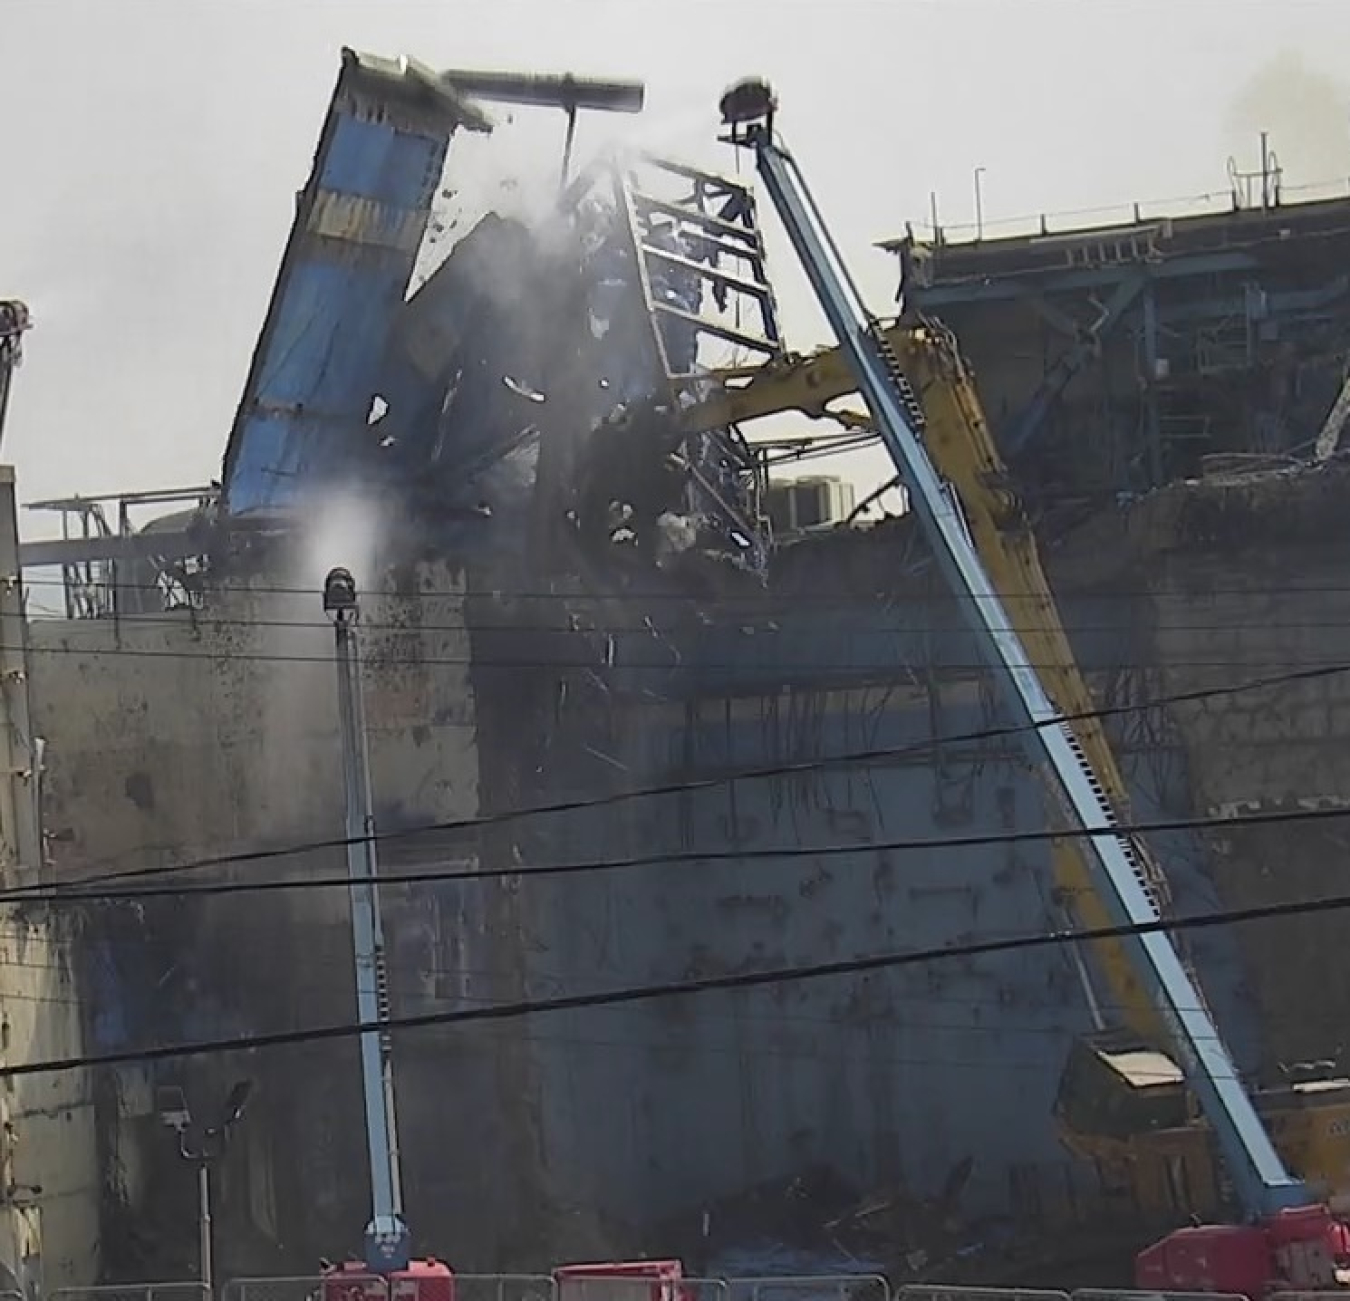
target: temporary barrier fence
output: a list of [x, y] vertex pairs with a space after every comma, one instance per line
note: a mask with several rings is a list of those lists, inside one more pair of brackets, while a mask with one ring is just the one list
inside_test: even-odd
[[[1077, 1290], [1072, 1294], [1075, 1301], [1249, 1301], [1242, 1294], [1223, 1293], [1208, 1293], [1189, 1291], [1150, 1291], [1090, 1288]], [[1346, 1301], [1345, 1296], [1341, 1293], [1341, 1301]]]
[[556, 1291], [554, 1280], [548, 1275], [514, 1274], [465, 1274], [456, 1272], [454, 1276], [456, 1301], [553, 1301]]
[[567, 1275], [555, 1283], [557, 1301], [729, 1301], [727, 1280], [690, 1277], [670, 1279], [638, 1274], [582, 1274]]
[[1043, 1289], [972, 1287], [952, 1285], [916, 1284], [902, 1286], [897, 1294], [901, 1301], [1070, 1301], [1071, 1294], [1066, 1291]]
[[[316, 1275], [242, 1278], [228, 1281], [221, 1291], [221, 1301], [321, 1301], [385, 1301], [389, 1301], [388, 1281], [379, 1275], [343, 1274], [335, 1287], [335, 1278]], [[326, 1283], [329, 1290], [324, 1292]]]
[[[566, 1301], [569, 1292], [579, 1301], [1247, 1301], [1238, 1294], [1093, 1288], [1065, 1290], [909, 1283], [893, 1289], [882, 1275], [866, 1273], [722, 1278], [682, 1278], [675, 1282], [638, 1276], [599, 1275], [574, 1277], [561, 1289], [553, 1276], [538, 1274], [454, 1274], [456, 1301]], [[342, 1275], [264, 1276], [229, 1280], [219, 1290], [219, 1301], [400, 1301], [397, 1287], [391, 1295], [388, 1280], [376, 1275]], [[205, 1286], [191, 1280], [56, 1289], [41, 1301], [216, 1301]], [[1291, 1291], [1274, 1294], [1269, 1301], [1348, 1301], [1346, 1292]], [[36, 1301], [22, 1292], [0, 1290], [0, 1301]]]
[[731, 1301], [891, 1301], [892, 1295], [889, 1284], [883, 1276], [870, 1274], [813, 1275], [731, 1278], [727, 1282]]
[[[208, 1289], [199, 1281], [144, 1282], [142, 1283], [105, 1285], [56, 1289], [49, 1294], [46, 1301], [210, 1301]], [[19, 1294], [4, 1293], [6, 1297]]]

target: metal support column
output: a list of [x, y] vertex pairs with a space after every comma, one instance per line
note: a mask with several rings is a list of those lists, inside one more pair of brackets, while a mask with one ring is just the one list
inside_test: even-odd
[[210, 1169], [209, 1160], [202, 1158], [198, 1164], [199, 1250], [199, 1277], [204, 1295], [210, 1301], [214, 1294], [213, 1257], [213, 1238]]
[[1081, 331], [1078, 341], [1061, 356], [1044, 378], [1027, 406], [1010, 426], [1002, 442], [1007, 456], [1016, 456], [1037, 436], [1054, 406], [1074, 377], [1098, 354], [1103, 342], [1111, 333], [1126, 312], [1150, 283], [1146, 272], [1130, 276], [1119, 283], [1092, 325]]

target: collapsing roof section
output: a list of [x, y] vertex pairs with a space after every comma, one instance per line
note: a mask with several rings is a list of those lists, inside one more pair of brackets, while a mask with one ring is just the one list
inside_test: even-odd
[[334, 468], [365, 424], [375, 371], [390, 322], [402, 303], [452, 134], [458, 129], [489, 130], [489, 120], [432, 76], [408, 60], [390, 61], [346, 50], [308, 183], [303, 189], [262, 332], [227, 446], [223, 476], [224, 508], [234, 516], [272, 513], [291, 505], [298, 483], [321, 462]]
[[706, 385], [708, 368], [783, 354], [752, 193], [740, 182], [648, 156], [610, 156], [561, 187], [556, 203], [524, 220], [489, 212], [408, 296], [453, 130], [484, 125], [459, 100], [440, 94], [444, 78], [347, 54], [225, 457], [222, 498], [227, 521], [283, 525], [299, 503], [341, 488], [378, 499], [437, 548], [519, 551], [527, 517], [582, 544], [622, 537], [641, 558], [655, 555], [658, 531], [680, 550], [711, 547], [762, 568], [766, 552], [760, 500], [764, 472], [733, 430], [687, 435], [674, 412]]

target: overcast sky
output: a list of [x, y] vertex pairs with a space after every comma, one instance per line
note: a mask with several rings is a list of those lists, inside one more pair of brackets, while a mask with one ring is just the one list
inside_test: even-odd
[[[649, 84], [645, 136], [664, 151], [724, 170], [735, 164], [715, 142], [717, 98], [729, 80], [754, 72], [774, 80], [781, 99], [780, 123], [876, 308], [885, 310], [894, 291], [893, 265], [869, 245], [927, 217], [934, 190], [943, 222], [972, 221], [974, 168], [981, 167], [988, 229], [1015, 217], [1226, 192], [1228, 155], [1255, 164], [1257, 129], [1268, 127], [1290, 185], [1338, 184], [1350, 193], [1350, 91], [1340, 80], [1350, 42], [1350, 0], [685, 0], [66, 0], [0, 0], [0, 105], [5, 123], [0, 191], [0, 296], [24, 297], [34, 315], [2, 454], [17, 464], [21, 498], [195, 484], [215, 476], [293, 212], [294, 193], [304, 182], [344, 45], [446, 65], [643, 76]], [[520, 164], [555, 166], [562, 124], [548, 114], [504, 128], [494, 145], [462, 160], [483, 186]], [[823, 342], [821, 327], [781, 241], [773, 243], [776, 276], [793, 344]]]

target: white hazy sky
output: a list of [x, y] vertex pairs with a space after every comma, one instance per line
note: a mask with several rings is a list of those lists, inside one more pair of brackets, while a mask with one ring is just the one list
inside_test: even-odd
[[[1257, 129], [1269, 128], [1289, 185], [1350, 182], [1350, 90], [1339, 82], [1350, 46], [1350, 0], [663, 0], [0, 0], [0, 295], [24, 297], [36, 319], [16, 385], [3, 455], [18, 465], [21, 499], [191, 484], [217, 475], [224, 443], [344, 45], [446, 65], [640, 76], [648, 81], [647, 143], [724, 171], [735, 164], [715, 142], [717, 100], [726, 83], [753, 72], [770, 77], [781, 95], [780, 122], [875, 307], [885, 310], [895, 287], [892, 262], [869, 245], [927, 217], [933, 190], [945, 223], [972, 221], [974, 168], [982, 167], [988, 229], [1009, 218], [1227, 191], [1227, 156], [1255, 163]], [[556, 115], [521, 117], [494, 144], [463, 159], [484, 185], [521, 163], [555, 168], [562, 127]], [[790, 341], [810, 347], [824, 334], [781, 241], [772, 246]], [[581, 132], [594, 145], [601, 123], [590, 117]]]

